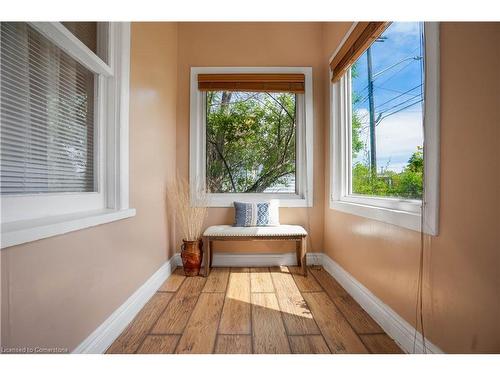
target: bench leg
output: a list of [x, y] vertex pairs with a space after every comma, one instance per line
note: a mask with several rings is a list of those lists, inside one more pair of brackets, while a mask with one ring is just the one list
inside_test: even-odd
[[306, 258], [307, 252], [307, 237], [303, 237], [300, 242], [301, 248], [301, 260], [300, 264], [302, 268], [302, 272], [304, 276], [307, 276], [307, 256]]
[[209, 260], [210, 258], [209, 267], [212, 268], [213, 260], [212, 242], [212, 241], [209, 240], [210, 253]]
[[210, 271], [211, 255], [211, 242], [207, 237], [206, 241], [205, 260], [205, 269], [204, 276], [207, 277], [208, 277]]
[[302, 250], [302, 245], [301, 240], [298, 240], [294, 243], [296, 243], [296, 252], [297, 266], [301, 267], [301, 262], [302, 258], [301, 254]]
[[307, 274], [306, 253], [307, 255], [307, 237], [302, 237], [300, 240], [296, 241], [296, 249], [297, 265], [302, 268], [301, 269], [304, 276], [308, 275]]

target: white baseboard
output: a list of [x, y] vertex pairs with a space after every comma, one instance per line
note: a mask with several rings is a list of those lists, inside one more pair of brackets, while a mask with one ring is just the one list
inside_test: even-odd
[[[292, 252], [288, 253], [239, 253], [222, 252], [213, 254], [213, 267], [251, 267], [284, 266], [291, 266], [297, 264], [296, 257], [296, 253]], [[321, 264], [322, 260], [322, 253], [307, 253], [307, 264], [311, 265], [316, 264]], [[179, 254], [175, 254], [175, 258], [178, 266], [182, 266], [182, 261]]]
[[[415, 331], [414, 327], [378, 298], [369, 290], [338, 264], [325, 254], [321, 254], [324, 269], [332, 275], [361, 306], [384, 330], [391, 338], [395, 340], [402, 350], [408, 353], [424, 353], [423, 341], [421, 336], [418, 332], [415, 342]], [[433, 354], [443, 354], [443, 351], [426, 339], [425, 344], [426, 352]]]
[[161, 267], [115, 311], [93, 332], [77, 347], [71, 352], [82, 354], [95, 354], [104, 353], [128, 325], [147, 302], [154, 294], [177, 266], [177, 258], [174, 256]]

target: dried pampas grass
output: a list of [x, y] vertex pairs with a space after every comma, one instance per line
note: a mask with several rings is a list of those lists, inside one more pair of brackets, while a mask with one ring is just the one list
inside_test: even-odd
[[197, 207], [192, 206], [190, 200], [189, 184], [185, 178], [178, 175], [177, 174], [176, 181], [170, 184], [167, 189], [167, 198], [173, 208], [174, 208], [177, 221], [183, 236], [183, 239], [187, 241], [195, 241], [201, 238], [203, 231], [205, 218], [207, 217], [207, 206], [204, 201], [198, 203]]

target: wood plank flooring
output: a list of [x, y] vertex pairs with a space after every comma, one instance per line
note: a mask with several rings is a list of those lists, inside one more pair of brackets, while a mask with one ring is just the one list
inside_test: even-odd
[[301, 276], [299, 267], [260, 267], [256, 268], [214, 268], [208, 278], [198, 277], [185, 277], [181, 269], [177, 269], [159, 289], [125, 330], [109, 348], [106, 353], [151, 353], [179, 354], [198, 353], [235, 354], [290, 354], [369, 353], [385, 354], [402, 353], [400, 348], [342, 287], [339, 283], [320, 267], [309, 267], [308, 277]]

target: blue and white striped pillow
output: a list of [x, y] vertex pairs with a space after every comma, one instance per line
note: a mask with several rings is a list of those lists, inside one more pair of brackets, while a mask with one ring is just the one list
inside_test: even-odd
[[235, 212], [235, 221], [233, 225], [238, 227], [261, 226], [270, 226], [279, 225], [279, 207], [276, 201], [273, 200], [268, 202], [258, 202], [254, 203], [238, 202], [234, 202]]

